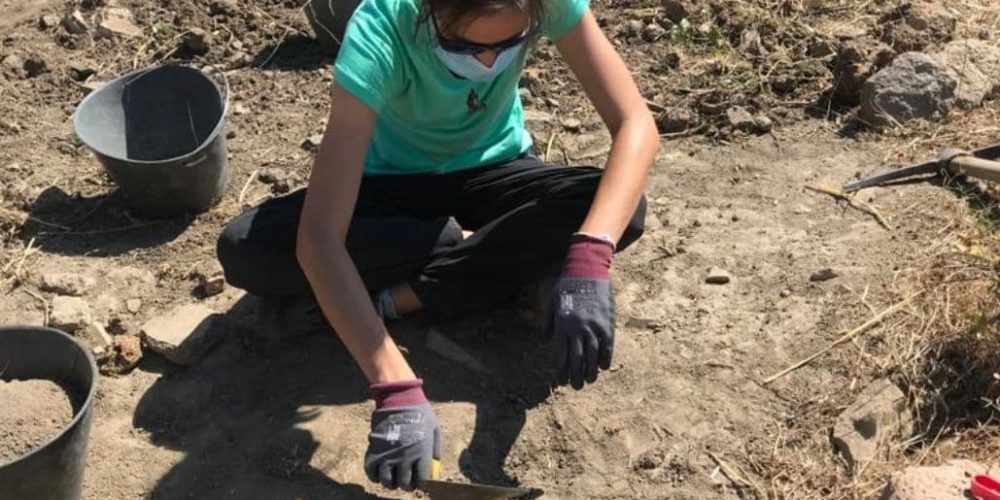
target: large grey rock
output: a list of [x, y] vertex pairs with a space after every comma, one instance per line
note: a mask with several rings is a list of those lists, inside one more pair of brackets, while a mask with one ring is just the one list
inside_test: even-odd
[[910, 467], [892, 475], [882, 495], [882, 500], [964, 500], [972, 497], [965, 494], [970, 486], [971, 477], [976, 474], [986, 473], [988, 469], [984, 465], [966, 460], [954, 460], [940, 466]]
[[79, 297], [58, 296], [53, 299], [51, 306], [51, 312], [49, 320], [49, 324], [55, 328], [65, 331], [72, 334], [85, 328], [92, 322], [92, 314], [88, 303]]
[[957, 80], [931, 56], [921, 53], [911, 52], [898, 56], [891, 64], [868, 79], [862, 89], [860, 116], [865, 122], [877, 128], [901, 124], [914, 119], [938, 120], [947, 115], [955, 106], [955, 94], [958, 84]]
[[217, 316], [211, 309], [201, 305], [185, 305], [174, 309], [147, 322], [142, 328], [141, 334], [144, 345], [150, 350], [163, 356], [176, 364], [189, 365], [196, 363], [221, 339], [221, 330], [212, 327]]
[[957, 81], [955, 100], [957, 106], [967, 109], [979, 107], [985, 100], [995, 97], [1000, 91], [1000, 47], [990, 42], [973, 39], [967, 39], [951, 42], [933, 56], [946, 71], [951, 76]]
[[912, 433], [913, 420], [907, 408], [905, 396], [900, 389], [887, 379], [880, 379], [868, 386], [857, 398], [854, 403], [842, 412], [832, 429], [831, 440], [836, 452], [842, 457], [852, 471], [877, 458], [889, 442], [895, 439], [908, 436]]

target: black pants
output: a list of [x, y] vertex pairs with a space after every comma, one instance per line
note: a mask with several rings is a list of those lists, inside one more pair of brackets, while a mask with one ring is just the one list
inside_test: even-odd
[[[560, 264], [572, 233], [578, 230], [590, 207], [602, 173], [596, 168], [547, 165], [530, 156], [505, 164], [442, 174], [364, 176], [346, 246], [368, 289], [376, 290], [408, 281], [428, 310], [449, 314], [481, 308], [534, 281]], [[268, 201], [231, 220], [218, 241], [218, 256], [230, 284], [260, 295], [311, 295], [311, 288], [298, 264], [295, 253], [296, 234], [306, 190]], [[646, 206], [643, 198], [617, 247], [623, 249], [642, 236]], [[463, 239], [461, 229], [475, 231], [471, 237]]]

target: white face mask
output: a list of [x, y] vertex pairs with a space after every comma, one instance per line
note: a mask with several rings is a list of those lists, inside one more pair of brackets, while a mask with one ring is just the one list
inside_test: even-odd
[[512, 64], [522, 52], [525, 42], [504, 50], [497, 55], [492, 66], [485, 66], [475, 55], [450, 52], [441, 47], [437, 40], [437, 33], [434, 29], [434, 42], [433, 52], [451, 72], [459, 76], [475, 82], [486, 82], [495, 78]]

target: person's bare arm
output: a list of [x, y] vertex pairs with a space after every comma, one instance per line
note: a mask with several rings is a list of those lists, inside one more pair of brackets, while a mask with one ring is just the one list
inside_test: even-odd
[[372, 384], [414, 379], [415, 375], [378, 316], [360, 276], [346, 248], [346, 239], [360, 187], [364, 162], [376, 119], [374, 112], [339, 85], [334, 85], [333, 105], [321, 146], [312, 171], [297, 237], [297, 257], [324, 314]]
[[598, 191], [580, 231], [595, 235], [608, 234], [616, 241], [620, 238], [636, 209], [645, 186], [647, 175], [659, 146], [659, 137], [653, 118], [628, 69], [598, 25], [589, 9], [575, 28], [557, 42], [557, 47], [578, 79], [611, 133], [613, 144]]

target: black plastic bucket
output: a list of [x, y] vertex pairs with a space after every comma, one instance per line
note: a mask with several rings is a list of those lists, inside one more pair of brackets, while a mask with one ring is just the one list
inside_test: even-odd
[[131, 207], [149, 216], [162, 217], [206, 211], [222, 197], [229, 182], [229, 170], [224, 129], [229, 90], [223, 74], [223, 89], [202, 71], [182, 66], [170, 65], [130, 73], [106, 84], [83, 100], [74, 115], [74, 129], [79, 139], [94, 151]]
[[0, 464], [0, 497], [4, 500], [74, 500], [80, 498], [88, 438], [92, 419], [92, 407], [96, 392], [98, 373], [94, 359], [85, 347], [69, 335], [54, 329], [35, 327], [1, 327], [0, 332], [0, 379], [7, 380], [45, 379], [59, 383], [69, 394], [74, 408], [74, 419], [48, 442], [7, 464]]

